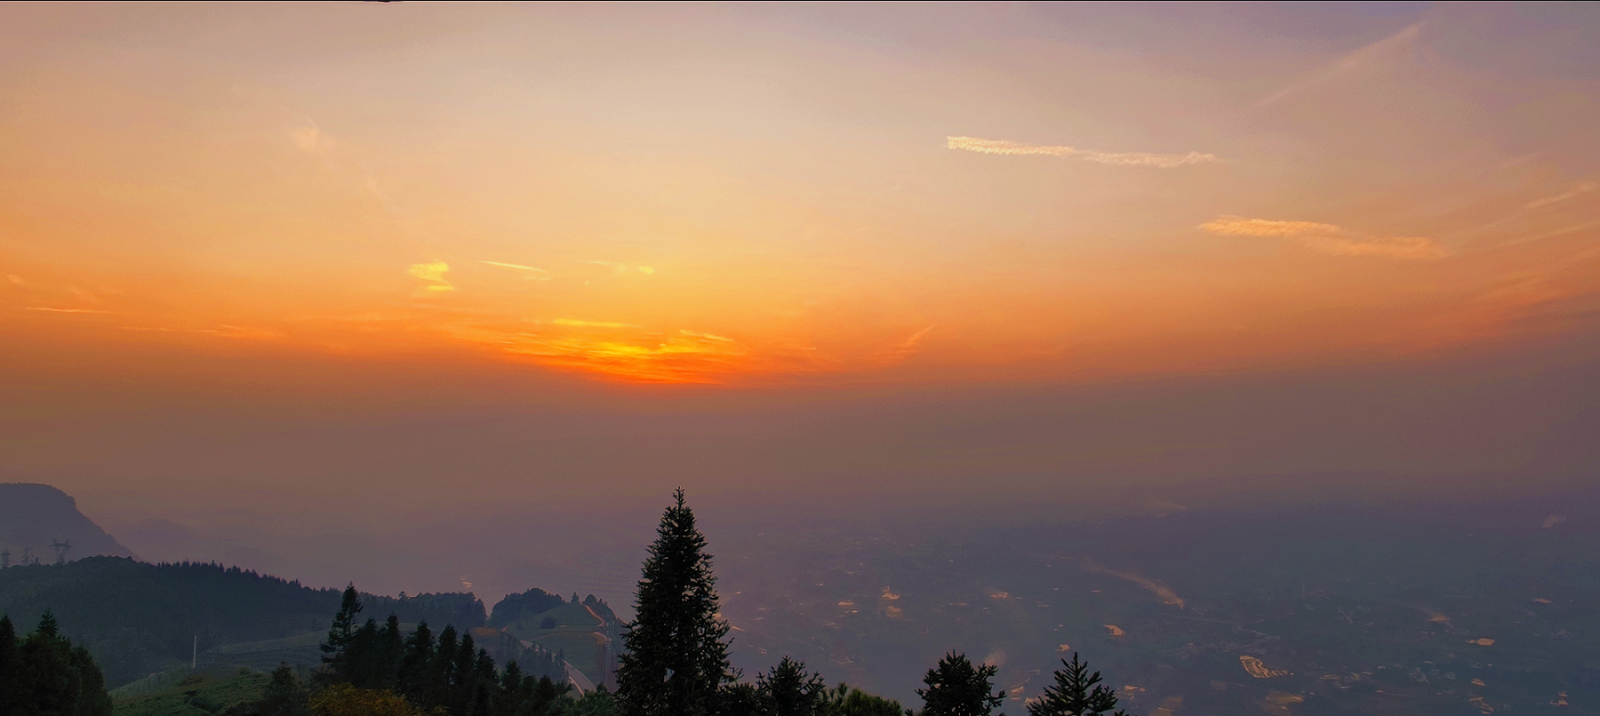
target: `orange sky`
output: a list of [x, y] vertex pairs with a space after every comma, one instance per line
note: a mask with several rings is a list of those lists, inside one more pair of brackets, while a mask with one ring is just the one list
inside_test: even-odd
[[267, 488], [368, 498], [378, 484], [410, 504], [551, 494], [660, 496], [668, 489], [950, 490], [982, 477], [997, 495], [1030, 503], [1088, 485], [1271, 474], [1592, 474], [1600, 371], [1600, 19], [1591, 6], [1271, 5], [602, 6], [330, 3], [301, 5], [0, 5], [0, 479], [45, 479], [75, 491], [228, 489], [240, 505]]
[[1430, 351], [1465, 351], [1528, 334], [1574, 330], [1566, 316], [1592, 306], [1600, 263], [1594, 28], [1511, 8], [1351, 9], [1331, 21], [1243, 7], [1196, 10], [1189, 30], [1132, 8], [947, 7], [915, 9], [406, 6], [9, 6], [0, 25], [0, 323], [11, 337], [46, 342], [68, 333], [106, 349], [131, 342], [373, 356], [422, 350], [442, 361], [492, 359], [602, 381], [729, 384], [1059, 381], [1366, 361]]

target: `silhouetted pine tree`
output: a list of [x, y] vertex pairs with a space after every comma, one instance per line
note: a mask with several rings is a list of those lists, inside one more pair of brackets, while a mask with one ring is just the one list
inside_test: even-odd
[[736, 681], [739, 673], [730, 666], [726, 636], [730, 627], [718, 617], [719, 603], [705, 538], [697, 529], [692, 511], [685, 503], [684, 493], [680, 488], [674, 492], [675, 504], [664, 511], [656, 540], [649, 548], [637, 594], [637, 618], [624, 627], [624, 649], [617, 675], [617, 697], [626, 716], [712, 716], [719, 713], [719, 695], [722, 685]]
[[504, 668], [493, 706], [494, 713], [501, 714], [514, 715], [519, 704], [531, 698], [532, 694], [531, 687], [524, 694], [523, 687], [525, 681], [531, 685], [532, 681], [524, 679], [519, 666], [515, 661], [510, 661]]
[[453, 702], [457, 653], [459, 649], [457, 633], [453, 626], [447, 625], [441, 633], [427, 676], [428, 688], [423, 703], [448, 707]]
[[417, 628], [405, 642], [404, 652], [399, 665], [398, 683], [399, 691], [414, 702], [423, 703], [429, 692], [430, 683], [430, 668], [434, 658], [435, 645], [431, 631], [425, 621], [418, 624]]
[[12, 704], [5, 716], [111, 716], [111, 698], [105, 691], [102, 673], [85, 648], [73, 646], [70, 641], [60, 635], [58, 626], [52, 612], [46, 610], [37, 629], [16, 645], [15, 687], [11, 694]]
[[285, 663], [272, 671], [262, 698], [249, 713], [257, 714], [261, 716], [310, 716], [310, 711], [307, 693], [296, 680], [293, 669]]
[[376, 660], [380, 667], [376, 674], [376, 682], [373, 688], [386, 689], [395, 689], [398, 685], [397, 680], [404, 653], [404, 643], [399, 620], [396, 614], [391, 613], [379, 635]]
[[571, 684], [567, 682], [556, 682], [547, 677], [541, 677], [533, 688], [533, 698], [530, 702], [533, 714], [543, 713], [564, 696], [572, 690]]
[[901, 716], [908, 713], [898, 701], [875, 696], [841, 682], [836, 688], [825, 693], [824, 713], [830, 716]]
[[785, 655], [780, 662], [766, 673], [757, 675], [757, 690], [763, 711], [770, 716], [821, 716], [826, 702], [827, 688], [821, 675], [808, 673], [804, 663]]
[[[1114, 691], [1101, 684], [1100, 672], [1089, 673], [1087, 664], [1080, 661], [1078, 653], [1074, 652], [1072, 661], [1061, 660], [1065, 668], [1054, 671], [1055, 685], [1046, 687], [1039, 700], [1028, 705], [1027, 709], [1030, 716], [1099, 716], [1116, 709], [1117, 697]], [[1111, 716], [1127, 716], [1125, 711], [1117, 710]]]
[[321, 644], [320, 648], [323, 653], [322, 661], [327, 667], [325, 674], [336, 680], [349, 680], [349, 673], [347, 652], [357, 629], [355, 619], [362, 609], [359, 594], [351, 582], [344, 591], [340, 608], [334, 618], [325, 643]]
[[8, 714], [17, 713], [20, 706], [18, 699], [21, 688], [21, 665], [19, 648], [14, 626], [8, 615], [0, 615], [0, 714]]
[[379, 631], [375, 621], [369, 618], [361, 628], [353, 633], [340, 661], [340, 673], [335, 674], [335, 681], [346, 682], [357, 688], [366, 689], [379, 689], [385, 664], [380, 663], [379, 644]]
[[997, 671], [997, 667], [989, 665], [975, 667], [964, 655], [951, 652], [940, 660], [935, 668], [928, 671], [924, 680], [927, 688], [916, 690], [917, 695], [924, 699], [925, 707], [921, 713], [925, 716], [987, 716], [1003, 702], [1004, 692], [991, 693], [991, 680]]
[[724, 685], [719, 692], [719, 713], [729, 716], [768, 716], [768, 712], [761, 694], [754, 685], [747, 683], [733, 683]]

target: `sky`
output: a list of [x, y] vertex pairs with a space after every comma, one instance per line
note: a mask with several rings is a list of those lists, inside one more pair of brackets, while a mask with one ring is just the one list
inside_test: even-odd
[[1092, 498], [1152, 505], [1276, 491], [1313, 499], [1406, 492], [1474, 496], [1592, 482], [1600, 411], [1600, 13], [1593, 5], [1269, 4], [1233, 5], [521, 5], [326, 3], [297, 5], [12, 4], [0, 7], [0, 471], [61, 486], [110, 520], [207, 510], [270, 516], [320, 510], [383, 525], [398, 515], [665, 499], [673, 487], [785, 506], [991, 504], [1047, 509]]

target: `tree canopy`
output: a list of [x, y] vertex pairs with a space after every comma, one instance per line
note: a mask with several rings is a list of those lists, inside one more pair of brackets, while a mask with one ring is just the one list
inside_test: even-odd
[[722, 620], [706, 539], [699, 531], [681, 488], [674, 492], [674, 503], [665, 510], [642, 570], [636, 601], [637, 618], [626, 626], [623, 635], [626, 650], [620, 657], [617, 695], [627, 716], [711, 716], [719, 712], [722, 687], [739, 679], [729, 660], [728, 624]]
[[991, 665], [975, 666], [962, 654], [950, 652], [938, 662], [937, 666], [926, 673], [924, 680], [926, 688], [916, 690], [917, 695], [924, 699], [925, 705], [921, 713], [925, 716], [987, 716], [1003, 702], [1004, 692], [992, 692], [992, 680], [998, 668]]
[[[1071, 663], [1062, 659], [1064, 668], [1053, 671], [1055, 684], [1046, 687], [1040, 699], [1028, 705], [1029, 716], [1097, 716], [1111, 712], [1116, 708], [1117, 696], [1114, 691], [1101, 684], [1101, 676], [1099, 672], [1088, 673], [1088, 665], [1080, 660], [1078, 653], [1074, 651]], [[1124, 711], [1116, 710], [1112, 716], [1127, 716]]]
[[110, 716], [112, 708], [101, 671], [87, 650], [62, 636], [54, 615], [46, 610], [35, 630], [20, 640], [16, 638], [15, 629], [8, 616], [0, 616], [0, 712], [8, 716]]

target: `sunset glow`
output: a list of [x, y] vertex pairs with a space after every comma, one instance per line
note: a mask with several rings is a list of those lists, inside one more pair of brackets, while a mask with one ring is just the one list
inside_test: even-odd
[[[603, 381], [722, 384], [1054, 380], [1379, 359], [1428, 350], [1475, 351], [1511, 338], [1569, 330], [1600, 279], [1593, 97], [1559, 90], [1532, 59], [1513, 72], [1486, 76], [1450, 53], [1498, 11], [1448, 7], [1365, 43], [1344, 38], [1299, 49], [1237, 45], [1182, 78], [1156, 59], [1129, 60], [1068, 38], [987, 44], [961, 28], [1008, 33], [1030, 24], [1029, 10], [955, 9], [930, 31], [958, 50], [940, 56], [891, 42], [841, 47], [824, 31], [789, 32], [802, 11], [686, 10], [612, 18], [605, 35], [577, 8], [351, 7], [106, 10], [100, 43], [72, 44], [73, 10], [47, 6], [10, 9], [6, 73], [0, 228], [0, 314], [10, 341], [71, 333], [90, 344], [231, 342], [276, 351], [380, 355], [400, 349], [479, 357]], [[677, 29], [647, 41], [633, 34], [657, 22]], [[1518, 112], [1500, 113], [1487, 97], [1514, 97]], [[861, 10], [860, 23], [890, 22], [879, 10]]]

